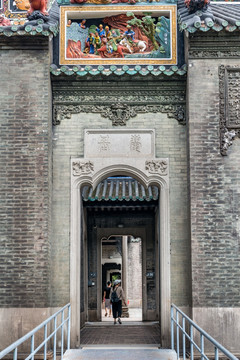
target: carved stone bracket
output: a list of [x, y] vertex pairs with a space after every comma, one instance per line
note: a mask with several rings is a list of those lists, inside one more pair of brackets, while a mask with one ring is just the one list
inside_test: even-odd
[[145, 169], [150, 173], [153, 174], [159, 174], [163, 176], [166, 176], [168, 173], [168, 165], [166, 161], [162, 160], [152, 160], [150, 161], [146, 161], [145, 165]]
[[221, 132], [221, 151], [222, 155], [227, 155], [227, 151], [230, 146], [232, 145], [233, 141], [237, 134], [235, 130], [230, 130], [229, 132], [227, 128], [223, 128]]
[[227, 155], [228, 148], [232, 145], [233, 141], [236, 137], [240, 137], [240, 101], [239, 97], [240, 87], [240, 66], [225, 66], [221, 65], [219, 68], [219, 84], [220, 106], [220, 151], [223, 156]]
[[99, 105], [55, 105], [54, 108], [53, 121], [53, 125], [57, 125], [60, 124], [61, 120], [71, 118], [71, 115], [83, 112], [84, 113], [99, 113], [102, 117], [107, 118], [111, 120], [113, 126], [122, 126], [126, 125], [126, 121], [133, 117], [137, 117], [137, 114], [146, 113], [167, 113], [168, 118], [173, 118], [180, 122], [183, 126], [186, 122], [185, 117], [185, 107], [182, 105], [129, 105], [122, 103], [113, 103], [115, 104]]
[[83, 161], [74, 161], [72, 165], [73, 175], [75, 176], [79, 176], [79, 175], [92, 173], [94, 170], [94, 164], [90, 161], [85, 162]]

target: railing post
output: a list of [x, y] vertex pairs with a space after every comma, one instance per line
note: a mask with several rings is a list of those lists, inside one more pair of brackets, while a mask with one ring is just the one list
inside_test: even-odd
[[174, 350], [174, 319], [173, 321], [174, 317], [174, 309], [172, 305], [171, 307], [171, 349]]
[[201, 360], [204, 360], [204, 338], [203, 334], [200, 334], [201, 349]]
[[190, 348], [191, 360], [195, 359], [194, 358], [194, 354], [193, 341], [193, 327], [191, 323], [190, 326]]
[[71, 312], [71, 308], [69, 304], [68, 309], [68, 328], [67, 343], [67, 350], [71, 349], [70, 348], [70, 324]]
[[215, 347], [215, 360], [218, 360], [219, 358], [219, 354], [218, 349], [219, 348]]
[[54, 360], [56, 360], [56, 350], [57, 336], [56, 332], [57, 324], [57, 316], [55, 316], [54, 319], [54, 337], [53, 352], [53, 356]]
[[[31, 353], [35, 352], [34, 351], [34, 333], [31, 337]], [[34, 355], [32, 355], [31, 359], [34, 360]]]
[[47, 336], [47, 324], [45, 324], [44, 327], [44, 360], [48, 359], [47, 358], [47, 340], [46, 342]]
[[15, 348], [14, 351], [13, 356], [13, 360], [17, 360], [17, 350], [19, 349]]
[[61, 316], [61, 323], [62, 321], [61, 330], [61, 360], [63, 359], [64, 345], [64, 311], [63, 309]]
[[183, 344], [183, 360], [185, 360], [186, 356], [186, 344], [185, 337], [186, 339], [185, 332], [185, 318], [186, 317], [182, 316], [182, 320], [183, 336], [183, 340], [182, 338]]
[[177, 359], [179, 359], [179, 314], [177, 310], [176, 311], [176, 338], [177, 354]]

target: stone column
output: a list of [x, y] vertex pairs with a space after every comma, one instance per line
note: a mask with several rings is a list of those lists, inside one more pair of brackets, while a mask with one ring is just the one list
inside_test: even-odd
[[[127, 278], [128, 272], [127, 274], [128, 264], [128, 236], [122, 236], [122, 285], [125, 295], [126, 304], [128, 299], [127, 282]], [[122, 317], [129, 317], [128, 308], [128, 307], [123, 305], [122, 310]]]
[[125, 295], [126, 301], [126, 303], [128, 298], [127, 289], [127, 280], [128, 258], [128, 251], [127, 247], [128, 245], [127, 240], [128, 242], [128, 236], [122, 236], [122, 285]]

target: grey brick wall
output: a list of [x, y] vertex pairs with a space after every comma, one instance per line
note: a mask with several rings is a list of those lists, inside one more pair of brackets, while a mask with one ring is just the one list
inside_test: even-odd
[[1, 81], [0, 100], [0, 174], [1, 195], [0, 218], [1, 245], [0, 254], [0, 307], [44, 307], [49, 305], [49, 244], [51, 189], [51, 125], [50, 106], [51, 98], [49, 72], [49, 62], [48, 39], [34, 38], [25, 39], [28, 45], [25, 50], [21, 50], [22, 46], [21, 41], [11, 38], [6, 42], [2, 39], [0, 43], [0, 77]]
[[239, 219], [240, 197], [240, 140], [236, 139], [228, 152], [228, 156], [224, 157], [220, 155], [219, 136], [219, 88], [218, 65], [236, 65], [239, 61], [230, 59], [226, 60], [216, 59], [212, 60], [206, 59], [191, 59], [189, 65], [188, 79], [189, 109], [189, 148], [190, 166], [191, 214], [192, 262], [193, 307], [236, 307], [240, 305], [239, 281], [240, 277], [240, 269], [239, 265], [240, 257], [239, 247], [240, 241], [240, 224]]
[[[190, 257], [189, 220], [187, 174], [187, 159], [186, 126], [182, 126], [174, 119], [169, 119], [166, 114], [159, 114], [145, 113], [127, 121], [127, 127], [133, 129], [156, 129], [156, 157], [168, 157], [170, 161], [170, 206], [171, 228], [171, 257], [172, 289], [172, 300], [179, 305], [189, 305], [191, 301], [191, 280]], [[70, 157], [84, 157], [83, 133], [85, 128], [112, 128], [112, 122], [98, 114], [90, 114], [82, 113], [72, 115], [70, 119], [63, 119], [60, 125], [54, 127], [53, 144], [53, 211], [52, 264], [51, 268], [52, 274], [52, 302], [54, 306], [60, 305], [69, 300], [69, 248], [70, 216]], [[138, 84], [146, 89], [147, 95], [147, 82]], [[103, 89], [107, 86], [103, 84]]]

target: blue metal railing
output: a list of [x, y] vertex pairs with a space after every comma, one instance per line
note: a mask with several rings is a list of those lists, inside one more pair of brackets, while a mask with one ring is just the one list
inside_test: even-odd
[[[9, 353], [13, 352], [13, 360], [17, 360], [18, 356], [18, 349], [20, 345], [21, 345], [29, 339], [31, 340], [31, 353], [24, 360], [34, 360], [34, 356], [38, 351], [44, 347], [44, 360], [48, 359], [47, 358], [47, 353], [48, 343], [53, 337], [53, 359], [56, 360], [57, 336], [57, 332], [61, 329], [61, 359], [63, 359], [64, 347], [64, 325], [67, 324], [67, 345], [66, 347], [69, 351], [70, 347], [70, 324], [71, 308], [70, 304], [67, 304], [53, 315], [43, 322], [38, 326], [15, 342], [2, 351], [0, 353], [0, 359], [4, 358]], [[44, 340], [35, 349], [35, 334], [42, 329], [44, 330]], [[51, 325], [52, 320], [53, 322], [54, 329], [48, 336], [49, 329], [48, 328], [48, 324]], [[60, 314], [61, 314], [61, 321], [60, 325], [57, 325], [57, 321]], [[67, 316], [68, 317], [64, 318], [64, 313], [67, 308]]]
[[[175, 342], [174, 335], [176, 331], [176, 345], [177, 359], [181, 358], [180, 357], [180, 330], [182, 334], [182, 343], [181, 347], [183, 360], [187, 359], [186, 358], [186, 342], [189, 341], [190, 351], [190, 356], [191, 360], [195, 359], [194, 358], [194, 348], [198, 351], [201, 357], [201, 360], [209, 360], [205, 352], [204, 347], [204, 343], [205, 339], [209, 341], [213, 346], [214, 350], [214, 359], [217, 360], [219, 359], [219, 353], [224, 354], [228, 359], [235, 360], [240, 360], [226, 349], [195, 323], [183, 312], [172, 303], [171, 310], [171, 347], [173, 351], [175, 348]], [[200, 344], [198, 345], [195, 340], [195, 336], [196, 332], [200, 337]], [[211, 355], [211, 360], [213, 357]], [[188, 331], [186, 330], [188, 327]]]

